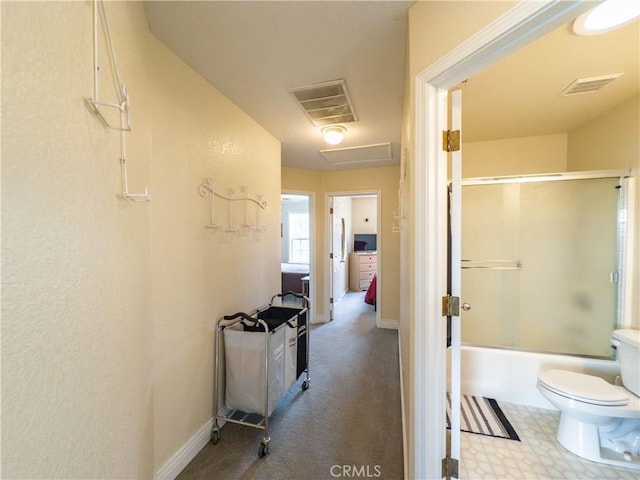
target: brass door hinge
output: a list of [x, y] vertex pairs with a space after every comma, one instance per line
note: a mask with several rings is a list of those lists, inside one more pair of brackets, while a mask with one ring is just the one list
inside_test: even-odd
[[452, 478], [459, 478], [459, 464], [458, 460], [448, 456], [442, 459], [442, 476], [448, 479]]
[[458, 297], [448, 295], [442, 297], [442, 316], [453, 317], [460, 317], [460, 298]]
[[332, 206], [329, 211], [329, 212], [331, 216], [334, 212], [334, 210]]
[[329, 302], [330, 300], [330, 304], [333, 304], [334, 303], [333, 298], [334, 297], [330, 297]]
[[452, 131], [448, 130], [443, 132], [443, 150], [447, 152], [460, 151], [460, 131], [458, 130]]

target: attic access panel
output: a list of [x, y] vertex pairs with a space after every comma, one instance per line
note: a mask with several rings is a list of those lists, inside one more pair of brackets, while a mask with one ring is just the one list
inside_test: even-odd
[[353, 122], [357, 120], [347, 89], [344, 79], [307, 86], [295, 88], [290, 90], [307, 117], [314, 126], [320, 127], [335, 124]]
[[392, 160], [391, 143], [382, 143], [352, 147], [348, 147], [324, 150], [319, 151], [325, 158], [329, 162], [335, 166], [339, 166], [387, 162]]

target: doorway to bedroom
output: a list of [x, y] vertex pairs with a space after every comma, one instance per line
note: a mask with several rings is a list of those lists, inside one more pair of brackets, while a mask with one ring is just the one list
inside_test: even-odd
[[[311, 195], [299, 193], [290, 193], [282, 192], [281, 197], [281, 293], [291, 292], [305, 296], [311, 300], [312, 270], [311, 270], [313, 246], [311, 227]], [[295, 303], [300, 301], [293, 296], [285, 298], [286, 302]]]
[[329, 194], [327, 198], [329, 215], [328, 224], [329, 280], [329, 311], [331, 320], [353, 317], [349, 312], [358, 311], [375, 313], [376, 326], [379, 322], [379, 300], [380, 296], [378, 276], [379, 272], [380, 236], [378, 232], [380, 207], [379, 202], [379, 192], [349, 192], [343, 193]]

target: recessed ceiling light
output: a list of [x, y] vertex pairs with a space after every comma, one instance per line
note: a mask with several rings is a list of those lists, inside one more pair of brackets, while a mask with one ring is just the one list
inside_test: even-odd
[[576, 34], [585, 36], [598, 34], [607, 32], [623, 26], [636, 20], [640, 15], [640, 2], [637, 0], [607, 0], [596, 7], [581, 15], [574, 21], [573, 29]]
[[343, 141], [346, 128], [337, 124], [332, 126], [323, 127], [322, 132], [324, 139], [327, 143], [331, 145], [335, 145], [339, 144]]

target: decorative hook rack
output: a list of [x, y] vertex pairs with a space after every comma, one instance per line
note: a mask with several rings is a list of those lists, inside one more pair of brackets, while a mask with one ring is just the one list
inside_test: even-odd
[[[120, 131], [120, 147], [121, 153], [120, 157], [122, 190], [122, 197], [135, 202], [150, 202], [150, 197], [148, 187], [144, 188], [146, 193], [140, 194], [129, 193], [126, 160], [126, 149], [125, 134], [131, 130], [129, 103], [129, 98], [126, 86], [122, 83], [115, 54], [109, 25], [103, 0], [94, 0], [93, 5], [93, 66], [94, 80], [93, 97], [84, 101], [90, 111], [98, 117], [106, 128]], [[113, 79], [117, 86], [118, 103], [100, 101], [98, 84], [99, 76], [98, 47], [98, 16], [102, 18], [102, 24], [107, 45]], [[112, 124], [100, 108], [104, 107], [116, 110], [119, 114], [119, 125]]]
[[[229, 189], [227, 196], [215, 191], [213, 178], [209, 177], [199, 187], [199, 194], [204, 198], [209, 197], [210, 223], [204, 227], [214, 229], [221, 228], [222, 224], [219, 220], [215, 218], [215, 196], [227, 202], [228, 214], [228, 225], [227, 232], [234, 232], [240, 230], [240, 228], [249, 228], [258, 231], [262, 231], [266, 228], [261, 226], [260, 217], [260, 211], [266, 209], [267, 203], [260, 194], [256, 199], [248, 197], [248, 187], [244, 186], [240, 186], [240, 196], [236, 196], [234, 189]], [[244, 202], [244, 207], [243, 224], [236, 224], [233, 219], [233, 202]], [[249, 223], [249, 214], [247, 206], [250, 203], [257, 204], [255, 224]]]
[[404, 181], [402, 178], [399, 182], [398, 196], [399, 214], [394, 211], [393, 217], [395, 221], [392, 224], [392, 233], [399, 233], [402, 228], [402, 222], [405, 218], [404, 211]]

